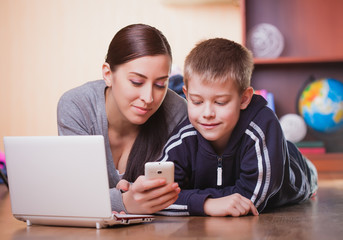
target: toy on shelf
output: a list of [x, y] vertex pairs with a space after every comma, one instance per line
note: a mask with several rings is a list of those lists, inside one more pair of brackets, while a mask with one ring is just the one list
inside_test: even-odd
[[6, 171], [5, 154], [0, 151], [0, 183], [4, 183], [8, 188], [8, 183], [6, 173], [7, 175]]
[[255, 94], [261, 95], [262, 96], [266, 99], [268, 103], [267, 106], [275, 112], [274, 96], [273, 93], [269, 92], [265, 89], [261, 89], [259, 90], [254, 90]]
[[319, 141], [302, 141], [304, 142], [300, 142], [296, 143], [296, 145], [301, 153], [306, 155], [307, 154], [322, 154], [326, 153], [326, 149], [324, 143], [325, 142]]
[[304, 119], [307, 125], [312, 129], [319, 132], [326, 133], [334, 132], [338, 130], [343, 129], [343, 83], [337, 80], [330, 78], [323, 78], [321, 79], [315, 79], [310, 82], [305, 87], [301, 92], [298, 102], [298, 109], [300, 114]]

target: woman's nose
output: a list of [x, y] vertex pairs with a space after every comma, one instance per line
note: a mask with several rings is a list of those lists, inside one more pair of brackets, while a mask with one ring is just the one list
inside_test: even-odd
[[147, 84], [146, 86], [142, 88], [141, 95], [141, 97], [140, 97], [142, 101], [143, 101], [147, 104], [149, 104], [153, 102], [153, 87]]

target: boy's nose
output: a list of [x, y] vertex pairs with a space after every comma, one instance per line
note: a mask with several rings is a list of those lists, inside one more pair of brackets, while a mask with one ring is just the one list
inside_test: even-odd
[[205, 107], [203, 114], [203, 117], [206, 118], [211, 118], [215, 116], [215, 113], [213, 107], [212, 108], [211, 104], [206, 104]]

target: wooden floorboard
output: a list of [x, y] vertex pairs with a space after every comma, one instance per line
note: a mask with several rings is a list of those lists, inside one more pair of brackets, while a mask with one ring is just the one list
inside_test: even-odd
[[296, 240], [300, 239], [318, 240], [343, 239], [343, 172], [319, 172], [319, 187], [317, 196], [301, 204], [281, 207], [270, 211], [261, 213], [259, 216], [229, 217], [168, 217], [158, 216], [153, 223], [141, 224], [131, 226], [97, 230], [94, 228], [81, 228], [36, 226], [26, 227], [25, 223], [19, 221], [14, 219], [11, 213], [8, 190], [4, 186], [0, 186], [0, 240], [12, 239], [81, 239], [85, 240], [90, 239], [160, 239], [250, 239], [279, 239]]

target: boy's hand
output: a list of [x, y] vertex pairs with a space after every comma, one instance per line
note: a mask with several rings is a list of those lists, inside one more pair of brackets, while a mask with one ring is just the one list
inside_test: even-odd
[[248, 199], [244, 197], [237, 193], [231, 195], [219, 198], [214, 199], [209, 197], [206, 201], [205, 199], [204, 207], [204, 211], [207, 215], [214, 216], [232, 216], [236, 217], [246, 215], [249, 213], [251, 213], [256, 216], [259, 215], [259, 214], [256, 208], [252, 202]]
[[167, 184], [165, 179], [155, 179], [149, 180], [144, 177], [146, 176], [140, 176], [134, 183], [130, 185], [129, 190], [122, 194], [123, 202], [128, 213], [137, 214], [151, 214], [159, 211], [167, 207], [176, 201], [181, 190], [176, 182]]

